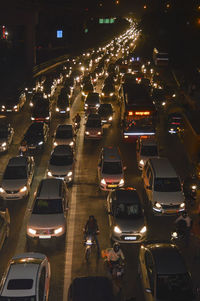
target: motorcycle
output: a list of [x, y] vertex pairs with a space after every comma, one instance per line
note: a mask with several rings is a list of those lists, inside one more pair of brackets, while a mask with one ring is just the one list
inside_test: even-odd
[[[87, 233], [85, 239], [84, 243], [85, 247], [85, 258], [88, 263], [89, 261], [89, 259], [91, 255], [92, 249], [93, 248], [97, 247], [96, 246], [96, 243], [94, 238], [94, 234], [90, 233]], [[99, 254], [99, 250], [97, 250], [98, 255]]]
[[76, 134], [80, 128], [80, 122], [78, 122], [74, 121], [74, 128]]
[[179, 222], [175, 224], [175, 230], [171, 232], [171, 241], [175, 243], [182, 242], [183, 240], [186, 244], [186, 236], [187, 226], [185, 221], [184, 220], [180, 220]]
[[183, 190], [185, 197], [190, 203], [193, 207], [195, 205], [195, 201], [197, 197], [198, 183], [197, 179], [195, 179], [197, 178], [193, 176], [191, 177], [190, 177], [184, 180], [183, 186]]
[[25, 146], [21, 145], [19, 148], [19, 156], [26, 156], [28, 152], [27, 146]]

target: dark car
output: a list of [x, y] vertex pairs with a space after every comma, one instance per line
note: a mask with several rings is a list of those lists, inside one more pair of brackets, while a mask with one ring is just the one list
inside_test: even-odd
[[38, 99], [32, 109], [31, 116], [31, 120], [37, 122], [45, 122], [49, 123], [51, 118], [51, 113], [49, 100], [44, 98], [42, 99]]
[[183, 131], [183, 116], [179, 113], [172, 113], [168, 115], [168, 119], [167, 124], [168, 133], [173, 134], [177, 134]]
[[60, 90], [60, 95], [64, 95], [62, 96], [64, 97], [68, 96], [68, 98], [71, 98], [73, 94], [73, 88], [72, 88], [67, 84], [63, 85], [65, 86]]
[[3, 87], [3, 84], [2, 87], [0, 98], [0, 111], [3, 112], [7, 113], [14, 112], [19, 112], [22, 108], [24, 105], [26, 101], [26, 93], [22, 90], [15, 88]]
[[68, 301], [92, 301], [96, 300], [101, 301], [114, 301], [114, 296], [113, 292], [112, 283], [107, 277], [99, 276], [89, 276], [87, 277], [78, 277], [73, 280], [69, 288], [68, 293]]
[[37, 152], [44, 148], [45, 143], [46, 143], [48, 138], [49, 128], [47, 124], [42, 122], [33, 122], [29, 127], [24, 136], [23, 141], [26, 141], [29, 155]]
[[103, 99], [113, 99], [114, 97], [115, 92], [115, 88], [114, 84], [110, 83], [105, 83], [103, 87], [101, 95]]
[[70, 115], [70, 107], [68, 95], [63, 96], [61, 93], [58, 97], [56, 107], [56, 112], [60, 115], [61, 115], [69, 117]]
[[155, 105], [158, 110], [165, 106], [166, 104], [167, 99], [166, 98], [166, 94], [164, 89], [160, 88], [153, 88], [151, 92], [151, 94], [153, 101]]
[[196, 300], [193, 291], [191, 276], [187, 269], [186, 265], [182, 256], [179, 250], [175, 245], [170, 244], [158, 243], [153, 244], [141, 245], [139, 253], [139, 263], [138, 270], [140, 277], [146, 301], [154, 301], [158, 300], [173, 301], [192, 301]]
[[92, 81], [89, 81], [85, 83], [82, 88], [82, 95], [83, 99], [88, 96], [88, 94], [94, 91], [94, 88], [91, 82]]
[[113, 119], [113, 109], [111, 104], [107, 103], [105, 104], [100, 104], [100, 106], [98, 110], [98, 114], [99, 114], [101, 118], [101, 122], [104, 124], [105, 123], [112, 123]]
[[97, 112], [100, 105], [100, 100], [99, 93], [91, 92], [90, 92], [87, 97], [85, 101], [84, 107], [85, 111], [86, 114], [91, 113], [95, 113]]

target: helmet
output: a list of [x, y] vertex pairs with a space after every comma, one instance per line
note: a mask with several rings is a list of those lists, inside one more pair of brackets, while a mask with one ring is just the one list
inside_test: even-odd
[[117, 253], [120, 249], [120, 244], [116, 242], [113, 244], [113, 250]]

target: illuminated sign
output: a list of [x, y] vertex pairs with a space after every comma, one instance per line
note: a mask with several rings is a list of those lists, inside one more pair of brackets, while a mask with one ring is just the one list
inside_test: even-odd
[[57, 30], [57, 38], [63, 38], [63, 31], [61, 30]]

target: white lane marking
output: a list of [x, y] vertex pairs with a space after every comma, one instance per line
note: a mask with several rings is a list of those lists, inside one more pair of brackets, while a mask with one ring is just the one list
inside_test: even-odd
[[[75, 227], [76, 213], [76, 206], [77, 200], [76, 202], [77, 194], [77, 186], [76, 184], [72, 186], [71, 201], [69, 212], [69, 214], [67, 220], [67, 227], [66, 240], [65, 259], [64, 278], [63, 297], [63, 301], [66, 301], [68, 298], [68, 289], [71, 283], [72, 269], [73, 250], [74, 240]], [[82, 152], [84, 140], [84, 127], [83, 125], [79, 128], [78, 142], [77, 144], [78, 146], [76, 154], [76, 165], [74, 179], [74, 183], [78, 182], [79, 175], [80, 160]], [[82, 125], [83, 123], [84, 121], [82, 117]]]

